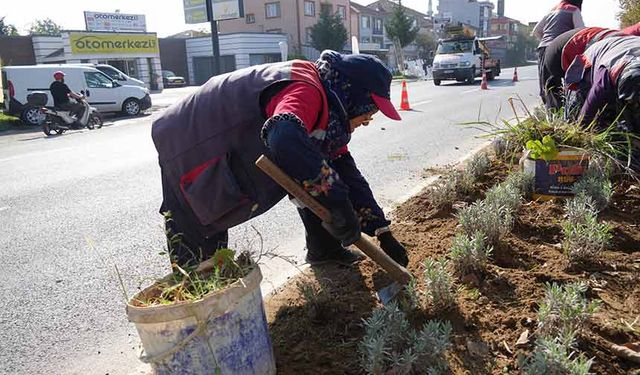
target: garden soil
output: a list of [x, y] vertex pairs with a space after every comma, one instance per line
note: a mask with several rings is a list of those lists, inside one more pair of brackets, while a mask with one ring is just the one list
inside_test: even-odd
[[[614, 355], [610, 346], [640, 341], [640, 297], [640, 183], [621, 182], [617, 185], [613, 205], [599, 216], [613, 227], [613, 244], [601, 261], [578, 268], [570, 268], [561, 248], [563, 209], [562, 202], [527, 202], [519, 212], [514, 229], [494, 252], [487, 274], [469, 277], [458, 283], [457, 304], [448, 311], [437, 314], [427, 306], [412, 314], [411, 319], [417, 328], [430, 319], [449, 320], [453, 325], [452, 346], [447, 355], [450, 374], [494, 374], [519, 373], [518, 361], [531, 353], [532, 344], [516, 347], [516, 343], [525, 329], [531, 333], [531, 343], [535, 338], [537, 308], [544, 295], [545, 283], [583, 281], [589, 284], [588, 298], [602, 300], [599, 312], [584, 327], [578, 338], [578, 351], [595, 360], [591, 371], [598, 374], [635, 374], [639, 366]], [[379, 304], [374, 292], [392, 282], [387, 275], [369, 259], [353, 267], [326, 266], [311, 268], [291, 281], [265, 303], [279, 374], [361, 374], [360, 358], [356, 350], [364, 332], [362, 323]], [[411, 259], [408, 270], [418, 277], [423, 273], [425, 260], [447, 256], [453, 238], [458, 231], [455, 210], [482, 197], [486, 188], [504, 179], [510, 167], [495, 161], [491, 171], [478, 185], [475, 193], [446, 212], [437, 212], [431, 207], [426, 193], [413, 197], [393, 212], [395, 236], [407, 247]], [[312, 302], [300, 292], [299, 283], [311, 284], [318, 292]]]

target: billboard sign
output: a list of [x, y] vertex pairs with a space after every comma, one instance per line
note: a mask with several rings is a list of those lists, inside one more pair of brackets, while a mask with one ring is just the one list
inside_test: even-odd
[[188, 24], [193, 24], [204, 23], [209, 22], [206, 0], [183, 0], [185, 16], [185, 22]]
[[145, 32], [147, 31], [145, 15], [141, 15], [117, 13], [91, 12], [84, 11], [85, 16], [86, 30], [89, 31], [118, 31], [141, 32]]
[[235, 19], [244, 17], [243, 3], [242, 0], [212, 0], [212, 7], [213, 19], [217, 21]]
[[70, 33], [69, 38], [72, 54], [77, 55], [133, 54], [159, 54], [159, 49], [158, 37], [154, 34], [120, 34], [82, 33]]

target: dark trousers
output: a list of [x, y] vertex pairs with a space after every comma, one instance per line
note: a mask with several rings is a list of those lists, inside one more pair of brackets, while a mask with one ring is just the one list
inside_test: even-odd
[[176, 263], [183, 268], [189, 266], [195, 266], [213, 256], [218, 249], [224, 248], [228, 248], [228, 232], [224, 231], [211, 236], [205, 237], [196, 229], [198, 227], [189, 214], [182, 206], [172, 190], [167, 187], [169, 185], [165, 182], [165, 178], [163, 175], [163, 202], [159, 212], [165, 216], [165, 231], [167, 239], [167, 246], [170, 257], [170, 261]]
[[84, 107], [82, 104], [78, 103], [71, 102], [67, 102], [60, 105], [57, 107], [61, 110], [70, 112], [71, 115], [76, 114], [76, 115], [79, 120], [82, 116], [84, 112]]
[[544, 64], [545, 59], [546, 47], [539, 47], [537, 51], [538, 53], [538, 63], [539, 85], [539, 94], [544, 104], [546, 104], [546, 93], [545, 86], [546, 88], [545, 75], [545, 62]]
[[335, 251], [342, 249], [341, 243], [322, 227], [322, 221], [308, 209], [297, 209], [304, 225], [307, 251], [313, 257], [321, 257], [323, 253]]

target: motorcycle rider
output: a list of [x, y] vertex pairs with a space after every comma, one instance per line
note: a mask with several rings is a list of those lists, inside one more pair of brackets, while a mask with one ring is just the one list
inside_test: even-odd
[[64, 111], [69, 111], [71, 115], [75, 114], [77, 119], [81, 118], [85, 107], [80, 103], [76, 102], [76, 103], [71, 102], [70, 98], [77, 100], [81, 100], [83, 96], [72, 91], [64, 81], [65, 73], [61, 71], [56, 71], [53, 75], [55, 81], [50, 86], [50, 91], [54, 101], [54, 108]]

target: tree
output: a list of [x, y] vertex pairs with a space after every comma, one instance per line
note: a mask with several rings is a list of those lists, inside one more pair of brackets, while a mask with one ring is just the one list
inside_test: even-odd
[[627, 27], [640, 22], [640, 0], [620, 0], [621, 11], [618, 15], [622, 27]]
[[437, 43], [434, 37], [430, 34], [425, 33], [421, 33], [416, 36], [415, 42], [419, 49], [419, 56], [424, 60], [430, 60], [431, 51], [435, 53]]
[[17, 28], [13, 25], [5, 23], [5, 17], [1, 17], [0, 20], [0, 36], [17, 36], [18, 34]]
[[59, 35], [62, 27], [47, 17], [46, 19], [40, 20], [36, 20], [36, 22], [31, 25], [29, 32], [30, 35]]
[[394, 41], [394, 45], [397, 52], [395, 57], [399, 57], [398, 64], [402, 71], [404, 67], [404, 58], [402, 49], [415, 41], [416, 38], [420, 29], [417, 25], [414, 27], [414, 20], [407, 16], [404, 8], [399, 0], [398, 4], [394, 6], [394, 10], [386, 25], [387, 34], [390, 39]]
[[322, 51], [328, 49], [338, 51], [342, 51], [348, 38], [348, 34], [343, 22], [342, 17], [338, 14], [331, 14], [328, 7], [323, 7], [320, 13], [319, 20], [311, 29], [310, 35], [311, 37], [311, 45], [317, 50]]

